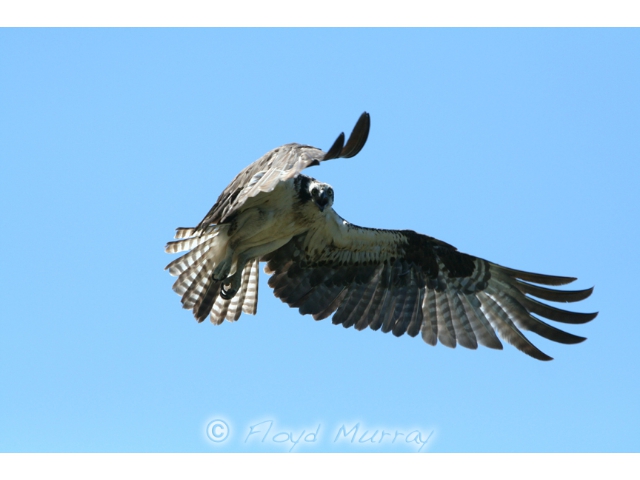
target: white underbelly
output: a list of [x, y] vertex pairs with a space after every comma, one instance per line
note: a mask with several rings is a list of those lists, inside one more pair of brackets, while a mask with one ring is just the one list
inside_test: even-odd
[[290, 201], [286, 206], [276, 205], [272, 198], [271, 201], [258, 206], [254, 206], [241, 212], [236, 219], [237, 225], [236, 231], [232, 233], [229, 244], [233, 251], [234, 261], [243, 256], [242, 261], [263, 256], [276, 250], [284, 245], [297, 235], [304, 233], [308, 228], [297, 216], [292, 207]]

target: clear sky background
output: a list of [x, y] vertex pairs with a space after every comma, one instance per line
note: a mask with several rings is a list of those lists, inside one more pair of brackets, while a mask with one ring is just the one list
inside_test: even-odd
[[[0, 451], [252, 452], [415, 451], [419, 446], [402, 440], [415, 431], [429, 439], [422, 452], [607, 452], [640, 450], [639, 316], [637, 307], [640, 230], [640, 31], [624, 29], [546, 29], [280, 30], [222, 29], [170, 30], [5, 30], [0, 30], [0, 186], [2, 266], [0, 313]], [[273, 297], [262, 273], [258, 313], [218, 327], [197, 323], [170, 288], [174, 279], [162, 268], [175, 257], [163, 253], [177, 226], [195, 226], [238, 171], [274, 147], [294, 141], [328, 149], [341, 130], [348, 133], [363, 110], [371, 113], [372, 125], [368, 143], [358, 157], [333, 161], [306, 172], [334, 186], [336, 212], [362, 226], [416, 230], [453, 244], [461, 250], [516, 269], [578, 277], [575, 288], [597, 287], [589, 300], [568, 306], [601, 313], [592, 323], [565, 328], [589, 339], [580, 345], [559, 345], [530, 333], [529, 338], [555, 361], [539, 363], [505, 343], [504, 351], [454, 349], [367, 330], [360, 332], [303, 316]], [[225, 420], [230, 432], [225, 442], [215, 443], [206, 434], [213, 420]], [[356, 441], [336, 435], [359, 425]], [[381, 431], [401, 434], [394, 442]]]

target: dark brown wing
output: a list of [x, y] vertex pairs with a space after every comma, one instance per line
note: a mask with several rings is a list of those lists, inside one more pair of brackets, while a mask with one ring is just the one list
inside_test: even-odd
[[294, 143], [281, 146], [269, 152], [240, 172], [219, 197], [215, 204], [196, 228], [196, 233], [209, 225], [222, 223], [248, 200], [262, 192], [270, 192], [281, 182], [295, 177], [308, 167], [318, 165], [323, 161], [339, 158], [349, 158], [355, 156], [363, 147], [367, 140], [370, 127], [370, 115], [365, 111], [360, 117], [353, 130], [346, 145], [344, 145], [345, 136], [342, 132], [327, 153], [317, 148]]
[[336, 231], [300, 235], [278, 250], [262, 259], [268, 262], [266, 271], [273, 274], [269, 281], [275, 295], [284, 302], [319, 320], [334, 314], [333, 323], [362, 330], [367, 327], [400, 336], [405, 333], [416, 337], [420, 332], [425, 342], [435, 346], [438, 340], [449, 347], [462, 346], [475, 349], [479, 343], [491, 348], [503, 349], [498, 336], [525, 353], [539, 360], [552, 360], [524, 336], [520, 330], [529, 330], [556, 342], [570, 344], [582, 342], [584, 338], [570, 334], [549, 325], [533, 314], [559, 322], [575, 324], [588, 322], [598, 315], [564, 311], [539, 302], [531, 297], [560, 302], [573, 302], [587, 298], [593, 290], [562, 291], [529, 284], [560, 285], [572, 282], [574, 278], [543, 275], [509, 269], [460, 252], [450, 245], [412, 231], [396, 231], [365, 229], [344, 222]]

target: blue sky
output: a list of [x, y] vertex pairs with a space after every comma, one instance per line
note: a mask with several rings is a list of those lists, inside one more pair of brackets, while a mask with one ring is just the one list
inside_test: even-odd
[[[313, 29], [166, 29], [34, 30], [2, 29], [0, 35], [0, 195], [4, 278], [0, 306], [0, 451], [353, 452], [415, 452], [419, 445], [401, 439], [427, 439], [422, 452], [548, 452], [639, 451], [640, 360], [636, 344], [640, 331], [636, 306], [639, 232], [640, 31], [625, 29]], [[528, 335], [554, 362], [537, 362], [506, 344], [504, 351], [433, 348], [416, 339], [344, 328], [303, 316], [273, 297], [262, 273], [258, 314], [216, 327], [196, 322], [171, 289], [173, 278], [162, 269], [173, 258], [162, 251], [177, 227], [197, 224], [226, 185], [241, 169], [275, 146], [294, 141], [328, 149], [341, 130], [348, 133], [363, 110], [372, 114], [370, 141], [356, 158], [328, 162], [307, 173], [334, 186], [336, 212], [362, 226], [416, 230], [453, 244], [461, 250], [516, 269], [578, 277], [575, 288], [597, 287], [592, 297], [574, 308], [601, 313], [591, 324], [566, 327], [589, 340], [576, 346], [562, 345]], [[230, 430], [227, 440], [216, 444], [207, 437], [207, 425], [222, 419]], [[337, 435], [358, 425], [358, 438]]]

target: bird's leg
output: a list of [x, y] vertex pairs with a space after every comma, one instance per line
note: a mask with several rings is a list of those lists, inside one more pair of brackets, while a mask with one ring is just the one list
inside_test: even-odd
[[236, 263], [237, 268], [234, 274], [226, 279], [221, 286], [220, 295], [226, 300], [234, 297], [241, 285], [242, 272], [248, 261], [257, 258], [259, 258], [268, 253], [272, 252], [281, 247], [291, 240], [291, 236], [280, 238], [264, 244], [256, 245], [239, 254]]
[[233, 249], [227, 247], [227, 252], [224, 258], [220, 261], [216, 267], [213, 272], [213, 279], [216, 281], [221, 281], [226, 279], [229, 275], [232, 265]]
[[236, 269], [233, 275], [226, 277], [220, 288], [220, 296], [226, 300], [233, 298], [239, 289], [241, 285], [242, 274], [245, 266], [249, 258], [246, 253], [240, 254], [236, 262]]
[[[218, 264], [213, 272], [213, 278], [217, 281], [224, 281], [224, 283], [229, 284], [226, 280], [229, 275], [233, 265], [234, 256], [244, 249], [243, 245], [253, 237], [264, 229], [268, 224], [269, 216], [265, 216], [261, 214], [261, 210], [257, 208], [250, 208], [242, 213], [232, 221], [228, 228], [228, 241], [226, 245], [225, 257]], [[247, 259], [240, 259], [236, 263], [238, 266], [237, 272], [241, 272]], [[234, 280], [233, 283], [237, 283], [241, 280]]]
[[241, 285], [241, 278], [242, 270], [237, 270], [233, 275], [227, 278], [220, 288], [220, 295], [223, 299], [227, 300], [231, 299], [235, 296]]

